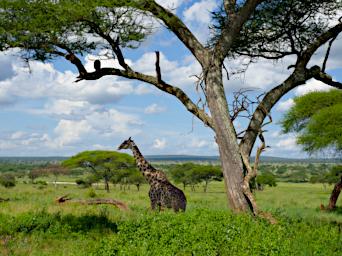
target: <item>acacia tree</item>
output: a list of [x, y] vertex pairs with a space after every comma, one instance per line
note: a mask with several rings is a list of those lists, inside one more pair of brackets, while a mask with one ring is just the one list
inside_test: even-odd
[[[341, 83], [334, 81], [325, 71], [327, 57], [322, 66], [308, 66], [310, 59], [320, 46], [333, 41], [342, 30], [342, 23], [338, 22], [332, 26], [328, 26], [328, 21], [336, 17], [336, 11], [341, 8], [341, 2], [334, 0], [313, 1], [285, 0], [223, 0], [217, 11], [213, 13], [214, 21], [210, 25], [216, 33], [207, 45], [202, 44], [176, 14], [152, 0], [98, 0], [90, 1], [80, 0], [68, 1], [64, 0], [56, 1], [43, 0], [37, 1], [3, 0], [0, 4], [0, 46], [2, 50], [15, 47], [21, 48], [26, 59], [44, 60], [63, 57], [78, 68], [79, 74], [76, 81], [87, 80], [95, 80], [108, 75], [133, 79], [148, 83], [163, 91], [176, 97], [185, 107], [190, 112], [214, 131], [219, 150], [228, 201], [231, 208], [236, 212], [252, 210], [257, 215], [259, 211], [248, 183], [257, 171], [249, 165], [249, 157], [256, 140], [261, 133], [264, 122], [273, 107], [283, 95], [312, 78], [317, 79], [337, 88], [342, 88]], [[193, 55], [202, 67], [202, 73], [199, 77], [207, 103], [207, 108], [201, 108], [183, 91], [177, 86], [164, 81], [162, 75], [162, 68], [159, 63], [159, 53], [156, 52], [155, 76], [135, 71], [125, 60], [122, 47], [135, 47], [150, 31], [149, 24], [141, 20], [147, 16], [152, 17], [163, 23], [183, 44]], [[223, 81], [223, 68], [225, 60], [229, 61], [232, 57], [243, 56], [276, 60], [289, 55], [293, 56], [292, 73], [281, 83], [266, 93], [251, 116], [250, 123], [239, 141], [233, 122], [240, 112], [247, 110], [239, 104], [235, 109], [229, 109]], [[102, 68], [97, 60], [94, 73], [87, 71], [79, 55], [94, 50], [109, 49], [117, 59], [120, 67]], [[263, 140], [260, 151], [266, 146]], [[90, 37], [102, 40], [89, 40]]]
[[[313, 92], [300, 97], [295, 98], [295, 103], [286, 114], [282, 121], [282, 126], [285, 133], [292, 132], [298, 133], [297, 142], [298, 144], [302, 145], [304, 150], [311, 154], [312, 153], [327, 149], [330, 151], [334, 151], [339, 154], [342, 152], [342, 91], [336, 90], [332, 90], [327, 92]], [[342, 189], [342, 175], [341, 166], [335, 166], [331, 171], [320, 179], [321, 182], [327, 181], [330, 183], [336, 183], [330, 197], [328, 207], [329, 210], [333, 210], [336, 206], [337, 200]]]
[[96, 177], [103, 179], [105, 186], [105, 190], [110, 193], [109, 185], [110, 179], [116, 174], [114, 173], [124, 169], [131, 168], [134, 164], [134, 158], [130, 155], [113, 151], [104, 151], [98, 150], [96, 151], [85, 151], [81, 152], [62, 162], [62, 166], [69, 168], [80, 167], [89, 168]]

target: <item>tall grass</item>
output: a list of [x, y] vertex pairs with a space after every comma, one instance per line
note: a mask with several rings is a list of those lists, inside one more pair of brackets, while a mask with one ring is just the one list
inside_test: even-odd
[[[52, 184], [45, 187], [29, 184], [20, 184], [10, 189], [0, 188], [1, 198], [10, 198], [11, 201], [0, 203], [0, 255], [117, 255], [181, 255], [340, 255], [342, 242], [341, 238], [342, 212], [330, 213], [319, 211], [319, 204], [327, 204], [332, 187], [325, 188], [321, 185], [280, 183], [277, 187], [269, 188], [256, 193], [257, 200], [262, 209], [272, 212], [279, 219], [279, 224], [273, 226], [262, 220], [254, 219], [250, 216], [231, 214], [228, 209], [222, 181], [209, 184], [209, 191], [205, 194], [200, 186], [194, 192], [187, 188], [185, 192], [188, 200], [188, 207], [186, 213], [176, 214], [170, 211], [155, 213], [149, 210], [148, 186], [144, 184], [138, 192], [133, 185], [126, 191], [111, 187], [111, 192], [107, 193], [102, 189], [95, 189], [97, 197], [114, 198], [127, 203], [131, 210], [127, 212], [122, 212], [111, 206], [89, 206], [67, 203], [59, 205], [54, 202], [55, 198], [67, 194], [73, 198], [88, 198], [89, 189], [81, 189], [73, 185], [60, 185], [55, 188]], [[337, 205], [341, 206], [342, 201], [341, 197]]]

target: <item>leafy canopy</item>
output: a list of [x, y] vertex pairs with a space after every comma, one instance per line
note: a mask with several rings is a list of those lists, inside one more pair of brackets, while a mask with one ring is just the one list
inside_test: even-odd
[[78, 154], [62, 162], [62, 166], [70, 168], [83, 167], [87, 167], [90, 165], [96, 168], [116, 169], [114, 170], [129, 168], [133, 166], [135, 162], [133, 157], [127, 154], [113, 151], [103, 151], [99, 150], [97, 151], [85, 151]]
[[26, 59], [46, 60], [57, 57], [62, 55], [61, 50], [76, 54], [81, 54], [92, 51], [96, 49], [105, 52], [110, 49], [109, 43], [104, 40], [110, 38], [113, 44], [118, 43], [123, 47], [136, 47], [150, 32], [152, 27], [151, 22], [147, 19], [148, 15], [141, 11], [131, 8], [126, 2], [125, 7], [116, 8], [115, 6], [121, 6], [123, 1], [100, 1], [68, 0], [51, 1], [49, 0], [29, 1], [17, 0], [1, 0], [0, 6], [0, 51], [16, 47], [22, 50]]
[[332, 90], [327, 92], [313, 92], [294, 99], [295, 104], [286, 114], [283, 119], [281, 124], [285, 133], [294, 132], [300, 133], [296, 141], [303, 146], [304, 150], [310, 153], [331, 147], [338, 151], [342, 151], [342, 91], [338, 90]]
[[[342, 8], [342, 2], [334, 0], [324, 0], [320, 1], [304, 0], [267, 0], [259, 4], [249, 19], [244, 25], [239, 36], [235, 41], [230, 51], [229, 55], [233, 57], [235, 56], [244, 55], [252, 57], [259, 57], [275, 59], [294, 54], [299, 55], [308, 45], [312, 43], [312, 39], [317, 37], [328, 28], [329, 22], [336, 17], [337, 12]], [[223, 6], [219, 10], [212, 12], [213, 22], [212, 28], [214, 35], [210, 43], [214, 45], [219, 38], [222, 31], [226, 26], [227, 18], [228, 18]], [[240, 1], [237, 8], [241, 8], [244, 1]]]

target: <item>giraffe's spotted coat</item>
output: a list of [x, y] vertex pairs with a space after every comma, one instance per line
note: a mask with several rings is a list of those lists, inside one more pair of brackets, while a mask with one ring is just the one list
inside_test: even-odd
[[180, 210], [185, 211], [186, 207], [186, 198], [182, 190], [179, 189], [172, 184], [168, 180], [164, 172], [160, 170], [155, 169], [143, 156], [134, 142], [130, 137], [128, 140], [126, 140], [119, 146], [118, 150], [125, 149], [131, 149], [133, 153], [137, 165], [143, 175], [150, 185], [149, 195], [151, 203], [151, 207], [154, 211], [158, 207], [159, 209], [163, 207], [172, 208], [176, 213]]

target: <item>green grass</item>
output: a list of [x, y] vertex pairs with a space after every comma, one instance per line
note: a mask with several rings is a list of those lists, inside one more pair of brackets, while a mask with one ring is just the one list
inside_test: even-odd
[[[327, 204], [332, 187], [324, 189], [323, 185], [281, 183], [276, 187], [257, 192], [256, 197], [261, 208], [273, 213], [280, 222], [276, 225], [270, 225], [266, 222], [246, 215], [235, 215], [229, 212], [222, 182], [210, 183], [208, 193], [203, 193], [202, 187], [198, 187], [194, 193], [188, 187], [185, 191], [188, 201], [187, 212], [175, 215], [172, 211], [157, 213], [149, 211], [148, 186], [143, 184], [139, 193], [133, 185], [126, 191], [111, 187], [111, 192], [107, 193], [102, 189], [95, 189], [97, 197], [118, 199], [126, 203], [130, 207], [130, 212], [123, 212], [109, 205], [87, 206], [70, 203], [59, 205], [54, 202], [55, 198], [67, 194], [73, 198], [88, 198], [89, 189], [80, 189], [73, 185], [60, 185], [56, 188], [50, 184], [45, 188], [30, 184], [20, 184], [10, 189], [0, 187], [1, 198], [10, 198], [10, 202], [3, 202], [0, 206], [0, 255], [110, 255], [116, 251], [120, 255], [340, 255], [342, 242], [341, 238], [342, 212], [332, 213], [319, 211], [320, 204]], [[342, 199], [336, 204], [341, 207]]]

